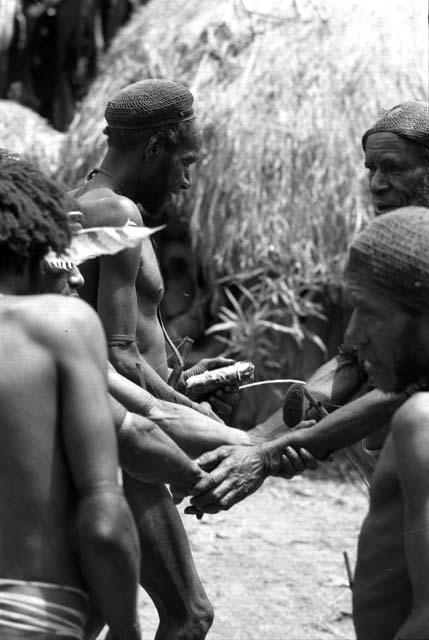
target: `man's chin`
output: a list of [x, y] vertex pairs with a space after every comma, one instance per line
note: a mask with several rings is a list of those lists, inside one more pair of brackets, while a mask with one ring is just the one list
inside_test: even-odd
[[387, 371], [384, 368], [373, 365], [366, 362], [365, 364], [365, 368], [370, 379], [376, 388], [382, 391], [387, 393], [396, 391], [397, 384], [397, 380]]

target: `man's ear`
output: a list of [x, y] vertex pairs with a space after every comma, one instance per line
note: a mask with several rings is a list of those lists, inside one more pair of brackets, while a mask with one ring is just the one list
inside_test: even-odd
[[161, 143], [157, 134], [153, 134], [150, 138], [146, 146], [145, 151], [145, 157], [148, 161], [152, 161], [157, 159], [161, 155], [162, 151], [162, 147]]

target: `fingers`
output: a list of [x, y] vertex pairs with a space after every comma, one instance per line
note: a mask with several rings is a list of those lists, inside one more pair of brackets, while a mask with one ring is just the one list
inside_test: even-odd
[[187, 514], [191, 515], [195, 515], [198, 520], [201, 520], [204, 514], [204, 512], [200, 511], [196, 506], [192, 506], [192, 505], [185, 508], [184, 513]]
[[200, 510], [205, 511], [221, 503], [223, 498], [229, 493], [232, 487], [230, 480], [226, 479], [218, 485], [211, 489], [191, 498], [190, 504], [199, 508]]
[[200, 467], [206, 471], [210, 471], [220, 463], [225, 457], [227, 453], [227, 447], [220, 447], [214, 450], [208, 451], [203, 454], [198, 458], [195, 461]]
[[209, 402], [213, 410], [217, 415], [223, 419], [227, 419], [231, 414], [232, 410], [232, 406], [224, 401], [218, 397], [218, 391], [216, 394], [209, 397]]
[[298, 451], [299, 454], [302, 462], [304, 463], [306, 468], [313, 470], [316, 470], [318, 466], [318, 461], [308, 450], [304, 448], [300, 448]]
[[238, 404], [240, 396], [239, 395], [239, 390], [238, 386], [234, 385], [227, 385], [222, 389], [217, 390], [215, 394], [216, 397], [232, 407]]
[[233, 359], [223, 357], [219, 357], [202, 359], [199, 364], [204, 366], [205, 370], [211, 370], [235, 364], [235, 360]]
[[289, 446], [286, 448], [285, 452], [281, 457], [282, 468], [283, 472], [282, 474], [285, 478], [289, 479], [301, 473], [307, 469], [315, 470], [318, 466], [318, 462], [310, 452], [304, 448], [300, 448], [296, 450]]
[[295, 430], [300, 429], [310, 428], [316, 424], [316, 421], [314, 420], [305, 420], [296, 425]]
[[210, 403], [206, 401], [202, 401], [202, 402], [196, 404], [197, 410], [204, 414], [205, 416], [210, 418], [217, 422], [224, 423], [223, 419], [216, 413], [214, 412]]

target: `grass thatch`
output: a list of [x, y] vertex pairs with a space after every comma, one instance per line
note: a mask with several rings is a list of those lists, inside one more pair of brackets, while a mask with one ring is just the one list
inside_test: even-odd
[[[130, 82], [147, 77], [167, 76], [182, 81], [192, 89], [205, 132], [205, 152], [197, 167], [194, 187], [183, 205], [190, 219], [193, 243], [212, 291], [216, 292], [215, 282], [222, 278], [224, 286], [242, 278], [250, 292], [241, 317], [238, 312], [224, 318], [238, 343], [244, 330], [257, 324], [264, 334], [264, 323], [296, 324], [297, 317], [308, 313], [308, 298], [301, 295], [313, 287], [319, 290], [339, 274], [346, 244], [370, 214], [360, 143], [361, 134], [383, 110], [407, 99], [426, 99], [426, 7], [422, 0], [355, 0], [295, 1], [151, 0], [120, 33], [104, 60], [102, 72], [93, 85], [76, 118], [67, 139], [66, 163], [61, 167], [60, 177], [72, 185], [99, 161], [104, 149], [102, 113], [108, 97]], [[250, 287], [249, 274], [255, 275]]]
[[0, 148], [12, 152], [33, 163], [48, 174], [57, 173], [60, 162], [60, 152], [64, 139], [64, 135], [55, 130], [39, 115], [33, 111], [12, 101], [0, 100]]

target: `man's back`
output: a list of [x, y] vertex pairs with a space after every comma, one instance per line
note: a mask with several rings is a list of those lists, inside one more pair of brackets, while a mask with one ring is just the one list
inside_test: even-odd
[[[0, 576], [15, 579], [32, 580], [79, 586], [82, 581], [74, 556], [72, 521], [76, 499], [66, 462], [61, 434], [61, 402], [59, 402], [60, 378], [57, 359], [52, 344], [56, 331], [62, 337], [61, 329], [69, 301], [64, 306], [64, 299], [53, 296], [4, 297], [0, 298], [0, 403], [2, 419], [2, 429], [0, 435], [0, 463], [2, 470], [0, 485], [0, 519], [2, 523], [2, 534], [0, 538]], [[73, 332], [73, 321], [69, 328]]]

